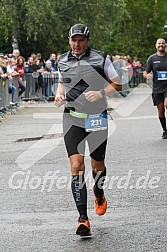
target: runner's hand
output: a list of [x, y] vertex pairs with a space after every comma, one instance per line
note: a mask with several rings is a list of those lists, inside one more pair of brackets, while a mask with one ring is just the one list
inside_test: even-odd
[[101, 92], [99, 91], [90, 91], [82, 93], [84, 94], [87, 101], [92, 102], [96, 101], [102, 98]]
[[59, 107], [64, 104], [65, 98], [65, 96], [63, 95], [56, 95], [54, 102], [54, 104], [58, 107]]
[[152, 73], [148, 73], [146, 76], [147, 81], [148, 80], [152, 78]]

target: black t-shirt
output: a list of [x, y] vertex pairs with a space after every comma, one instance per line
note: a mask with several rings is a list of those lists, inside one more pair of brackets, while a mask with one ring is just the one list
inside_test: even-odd
[[39, 68], [38, 65], [34, 64], [30, 65], [28, 65], [28, 69], [27, 72], [30, 73], [36, 72]]
[[167, 54], [166, 52], [164, 56], [158, 56], [157, 53], [155, 53], [148, 58], [145, 69], [148, 73], [152, 71], [153, 73], [153, 93], [162, 93], [166, 91], [167, 91]]

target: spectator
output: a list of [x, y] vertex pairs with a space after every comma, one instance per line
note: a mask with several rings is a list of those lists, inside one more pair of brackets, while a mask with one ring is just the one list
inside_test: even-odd
[[48, 98], [52, 96], [52, 88], [54, 76], [55, 69], [53, 68], [50, 60], [47, 60], [45, 64], [45, 73], [49, 73], [47, 74], [47, 78], [44, 79], [46, 90], [46, 92], [45, 93]]
[[59, 58], [60, 58], [61, 54], [62, 53], [58, 53], [57, 56], [57, 63]]
[[33, 58], [33, 57], [30, 56], [28, 59], [28, 60], [25, 67], [25, 71], [26, 73], [30, 73], [37, 72], [38, 68], [38, 67]]
[[34, 63], [36, 61], [37, 57], [38, 56], [34, 53], [31, 53], [31, 58], [32, 56]]
[[3, 53], [0, 53], [0, 58], [1, 60], [5, 58], [4, 57]]
[[2, 61], [3, 61], [1, 57], [0, 60], [0, 75], [3, 74], [2, 65]]
[[7, 64], [8, 62], [6, 58], [4, 58], [2, 62], [2, 69], [4, 74], [8, 73], [7, 72]]
[[18, 81], [19, 93], [19, 97], [21, 97], [21, 96], [24, 92], [26, 87], [25, 76], [24, 77], [25, 72], [24, 69], [25, 63], [25, 59], [21, 56], [20, 55], [17, 59], [17, 67], [16, 71], [18, 72]]
[[0, 77], [4, 80], [6, 80], [7, 76], [8, 77], [6, 72], [4, 72], [4, 59], [1, 58], [0, 61]]
[[37, 67], [37, 71], [39, 74], [38, 81], [37, 79], [36, 86], [36, 92], [39, 91], [40, 88], [42, 88], [42, 95], [45, 96], [45, 90], [46, 88], [42, 73], [44, 72], [44, 67], [42, 63], [40, 63], [40, 60], [36, 59], [36, 63], [35, 61]]
[[12, 105], [16, 104], [14, 102], [14, 95], [16, 88], [13, 82], [13, 77], [18, 75], [18, 72], [16, 72], [13, 66], [13, 60], [15, 60], [10, 58], [8, 59], [7, 72], [9, 80], [9, 94], [11, 94], [11, 100], [10, 104]]
[[39, 64], [42, 68], [42, 66], [45, 67], [45, 61], [42, 57], [41, 53], [37, 53], [37, 60], [39, 60]]
[[51, 65], [55, 72], [56, 70], [57, 72], [57, 60], [56, 55], [57, 54], [53, 53], [49, 56], [51, 57], [47, 60], [51, 61]]
[[114, 67], [117, 72], [120, 79], [121, 81], [122, 77], [122, 68], [121, 70], [122, 66], [122, 60], [120, 56], [118, 55], [114, 55], [116, 56], [112, 56], [112, 60], [113, 64]]
[[20, 55], [20, 51], [18, 49], [14, 49], [12, 54], [14, 59], [17, 60]]
[[139, 71], [142, 65], [141, 64], [137, 57], [138, 56], [135, 56], [131, 64], [133, 68], [133, 80], [134, 86], [138, 86], [139, 84]]
[[11, 76], [15, 76], [18, 75], [18, 72], [15, 71], [15, 66], [16, 62], [13, 58], [9, 58], [8, 60], [7, 69], [7, 73], [11, 75]]
[[26, 73], [32, 73], [37, 72], [39, 74], [35, 82], [35, 90], [36, 96], [40, 88], [42, 88], [42, 94], [45, 95], [45, 84], [43, 80], [43, 77], [41, 73], [45, 71], [44, 70], [43, 65], [42, 67], [38, 59], [36, 57], [35, 62], [33, 58], [33, 57], [30, 56], [26, 65], [25, 69]]
[[127, 56], [123, 56], [122, 59], [122, 89], [121, 93], [125, 98], [129, 93], [129, 88], [131, 87], [129, 87], [131, 76], [132, 78], [133, 72], [132, 67], [129, 61], [129, 57]]

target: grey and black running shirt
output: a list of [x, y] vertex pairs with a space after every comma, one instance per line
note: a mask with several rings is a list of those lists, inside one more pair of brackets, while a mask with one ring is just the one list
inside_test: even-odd
[[[94, 102], [90, 102], [85, 99], [85, 95], [82, 93], [93, 90], [94, 91], [98, 91], [105, 88], [108, 83], [108, 79], [116, 78], [117, 74], [112, 64], [109, 59], [107, 61], [105, 54], [101, 52], [88, 48], [85, 54], [78, 58], [71, 53], [73, 52], [70, 51], [62, 55], [59, 59], [58, 64], [58, 68], [61, 76], [61, 80], [64, 84], [66, 101], [65, 106], [67, 107], [74, 108], [74, 110], [78, 112], [82, 112], [92, 114], [100, 113], [107, 108], [107, 103], [105, 97]], [[106, 63], [109, 60], [110, 64]]]

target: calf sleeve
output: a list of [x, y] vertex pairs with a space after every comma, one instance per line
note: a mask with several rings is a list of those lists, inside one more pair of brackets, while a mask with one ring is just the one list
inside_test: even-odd
[[72, 180], [71, 185], [72, 192], [77, 209], [81, 217], [82, 214], [83, 215], [87, 218], [87, 191], [86, 184], [84, 179], [84, 175], [75, 175], [77, 176], [72, 176]]
[[92, 171], [93, 177], [95, 181], [94, 189], [94, 193], [96, 196], [100, 196], [104, 194], [103, 188], [101, 187], [103, 187], [106, 175], [106, 167], [105, 170], [102, 172], [94, 173], [96, 172]]
[[162, 127], [165, 132], [166, 130], [166, 120], [165, 116], [161, 118], [159, 117], [160, 122]]

